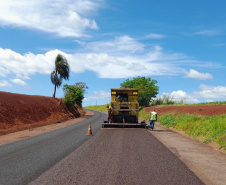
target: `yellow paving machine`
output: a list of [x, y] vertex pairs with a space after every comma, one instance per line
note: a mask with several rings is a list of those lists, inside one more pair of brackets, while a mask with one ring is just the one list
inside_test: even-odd
[[110, 105], [106, 106], [108, 107], [108, 121], [104, 121], [102, 125], [103, 129], [105, 127], [145, 127], [147, 122], [143, 121], [139, 123], [138, 121], [139, 115], [138, 90], [139, 89], [121, 87], [122, 88], [112, 88], [111, 91], [111, 101]]

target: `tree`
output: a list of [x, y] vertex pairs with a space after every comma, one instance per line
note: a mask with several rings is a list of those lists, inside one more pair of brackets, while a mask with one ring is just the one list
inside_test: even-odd
[[158, 82], [155, 80], [151, 80], [151, 78], [141, 77], [135, 77], [137, 78], [133, 78], [133, 80], [131, 80], [127, 79], [127, 80], [120, 84], [123, 87], [134, 88], [138, 88], [139, 90], [138, 103], [139, 101], [140, 106], [149, 106], [149, 104], [152, 98], [155, 98], [158, 93], [159, 87], [155, 85]]
[[53, 96], [55, 99], [56, 89], [57, 88], [59, 88], [61, 86], [63, 79], [68, 80], [69, 78], [69, 76], [70, 68], [66, 58], [63, 55], [59, 54], [58, 54], [55, 60], [55, 67], [54, 71], [51, 72], [51, 81], [53, 85], [54, 83], [54, 92]]
[[84, 95], [85, 92], [87, 88], [88, 90], [88, 87], [85, 82], [78, 82], [74, 84], [76, 85], [75, 86], [80, 88], [82, 91]]
[[63, 87], [64, 95], [64, 100], [65, 104], [69, 107], [72, 107], [75, 103], [80, 106], [81, 106], [82, 102], [82, 101], [84, 98], [83, 94], [82, 89], [81, 89], [78, 87], [72, 85], [68, 85], [66, 83]]

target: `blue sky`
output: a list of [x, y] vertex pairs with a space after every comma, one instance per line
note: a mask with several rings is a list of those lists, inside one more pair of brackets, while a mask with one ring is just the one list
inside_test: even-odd
[[[50, 74], [54, 69], [54, 60], [59, 52], [67, 58], [71, 69], [69, 81], [62, 82], [71, 85], [77, 82], [85, 82], [89, 88], [83, 102], [83, 106], [104, 104], [110, 102], [110, 89], [120, 87], [120, 83], [138, 76], [145, 76], [158, 81], [159, 91], [159, 96], [166, 94], [172, 96], [175, 101], [183, 100], [187, 103], [194, 103], [214, 101], [226, 101], [226, 86], [225, 82], [226, 60], [226, 1], [222, 0], [124, 0], [42, 0], [38, 1], [34, 0], [0, 0], [0, 91], [33, 95], [52, 96], [54, 88], [50, 80]], [[57, 90], [56, 97], [63, 97], [62, 87]]]

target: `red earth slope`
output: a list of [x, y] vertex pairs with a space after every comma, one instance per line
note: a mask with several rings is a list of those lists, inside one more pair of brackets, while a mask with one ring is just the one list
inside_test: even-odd
[[51, 97], [39, 96], [26, 95], [3, 92], [0, 92], [0, 134], [4, 134], [8, 130], [9, 132], [14, 131], [20, 130], [29, 126], [30, 125], [44, 125], [62, 121], [75, 118], [80, 116], [82, 112], [83, 112], [81, 108], [76, 107], [72, 110], [69, 110], [62, 101], [61, 99], [55, 99]]
[[206, 116], [212, 116], [217, 115], [226, 114], [226, 105], [187, 105], [185, 106], [159, 106], [149, 107], [144, 110], [147, 112], [151, 112], [154, 108], [156, 112], [162, 114], [160, 113], [169, 112], [176, 112], [179, 114], [196, 114]]

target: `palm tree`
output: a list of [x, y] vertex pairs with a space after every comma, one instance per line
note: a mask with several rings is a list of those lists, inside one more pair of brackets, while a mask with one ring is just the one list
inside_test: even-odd
[[54, 90], [54, 92], [53, 97], [55, 98], [56, 91], [56, 87], [60, 88], [59, 87], [61, 86], [63, 79], [68, 80], [69, 78], [69, 72], [70, 70], [69, 65], [66, 58], [63, 55], [59, 54], [58, 54], [55, 60], [55, 70], [51, 72], [51, 80], [52, 84], [54, 84], [55, 85]]

